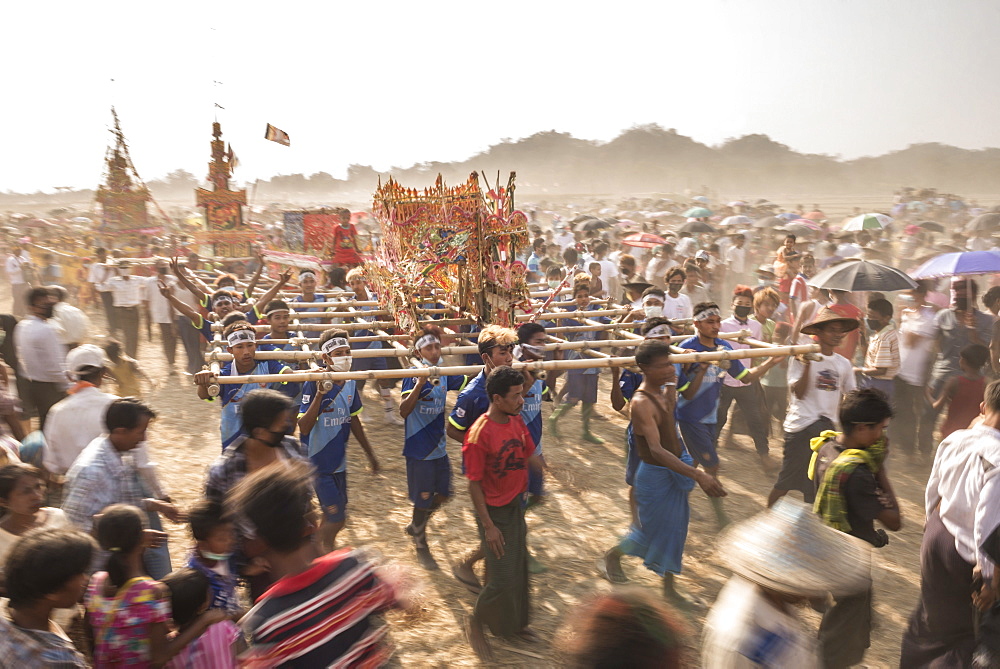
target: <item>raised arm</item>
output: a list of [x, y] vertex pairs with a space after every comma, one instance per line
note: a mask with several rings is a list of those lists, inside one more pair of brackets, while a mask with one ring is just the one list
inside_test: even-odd
[[[262, 296], [260, 300], [255, 302], [254, 308], [259, 305], [266, 309], [267, 304], [273, 299], [290, 279], [292, 271], [289, 267], [281, 273], [277, 282]], [[262, 315], [258, 309], [258, 315]]]
[[[171, 269], [183, 287], [193, 294], [199, 304], [204, 304], [208, 296], [207, 291], [200, 288], [192, 282], [192, 277], [187, 276], [184, 269], [181, 267], [176, 257], [170, 260]], [[198, 281], [203, 288], [207, 288], [202, 282]]]

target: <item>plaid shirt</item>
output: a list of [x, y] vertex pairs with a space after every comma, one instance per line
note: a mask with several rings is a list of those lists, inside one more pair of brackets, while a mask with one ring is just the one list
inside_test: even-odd
[[[247, 435], [241, 435], [229, 445], [210, 467], [206, 487], [206, 498], [222, 502], [229, 491], [239, 483], [247, 474], [247, 465], [246, 456], [243, 450], [243, 445], [247, 438]], [[282, 440], [280, 448], [287, 459], [310, 462], [299, 441], [291, 437], [286, 437]]]
[[87, 665], [82, 655], [78, 653], [63, 631], [53, 622], [49, 631], [23, 629], [13, 624], [5, 614], [0, 619], [0, 667], [44, 667], [50, 669], [86, 669]]
[[129, 504], [144, 510], [144, 495], [132, 454], [118, 452], [106, 437], [101, 436], [91, 441], [74, 463], [67, 475], [66, 490], [62, 507], [69, 520], [79, 529], [89, 534], [93, 527], [93, 517], [111, 504]]

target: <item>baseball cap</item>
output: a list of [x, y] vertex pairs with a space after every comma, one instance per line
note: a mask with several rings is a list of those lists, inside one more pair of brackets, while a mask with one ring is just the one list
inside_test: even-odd
[[96, 368], [105, 367], [109, 364], [104, 351], [98, 346], [91, 344], [85, 344], [72, 349], [67, 355], [66, 360], [67, 370], [72, 373], [80, 372], [87, 368]]

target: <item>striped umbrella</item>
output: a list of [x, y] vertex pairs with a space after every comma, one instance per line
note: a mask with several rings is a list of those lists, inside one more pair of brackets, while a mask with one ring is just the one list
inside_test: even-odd
[[852, 218], [843, 226], [842, 231], [857, 231], [864, 230], [883, 229], [892, 223], [893, 219], [885, 214], [875, 213], [867, 213]]

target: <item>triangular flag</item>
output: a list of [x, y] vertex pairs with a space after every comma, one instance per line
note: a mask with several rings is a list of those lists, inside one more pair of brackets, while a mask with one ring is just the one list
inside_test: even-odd
[[239, 161], [235, 153], [232, 148], [231, 143], [228, 146], [227, 160], [228, 159], [230, 175], [232, 175], [239, 164]]
[[290, 147], [290, 139], [288, 134], [270, 124], [267, 124], [265, 139], [279, 143]]

